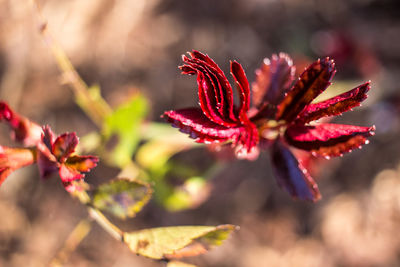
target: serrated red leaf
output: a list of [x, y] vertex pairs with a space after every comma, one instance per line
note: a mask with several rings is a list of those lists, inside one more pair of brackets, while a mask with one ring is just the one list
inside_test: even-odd
[[209, 120], [203, 113], [201, 109], [197, 108], [188, 108], [186, 109], [174, 110], [165, 112], [164, 117], [175, 127], [179, 128], [181, 132], [189, 134], [189, 136], [197, 141], [202, 143], [213, 142], [221, 142], [226, 141], [230, 139], [238, 139], [244, 127], [230, 127], [228, 128], [215, 123]]
[[80, 172], [87, 172], [91, 170], [92, 168], [96, 167], [98, 162], [98, 158], [94, 156], [71, 156], [66, 160], [65, 165]]
[[284, 53], [279, 53], [279, 55], [273, 54], [271, 59], [265, 58], [260, 68], [256, 70], [256, 81], [252, 85], [253, 101], [253, 105], [261, 107], [267, 103], [274, 105], [279, 104], [282, 100], [285, 94], [289, 89], [294, 79], [295, 70], [292, 59], [288, 55]]
[[216, 83], [218, 86], [215, 91], [216, 91], [216, 95], [220, 94], [220, 110], [223, 111], [224, 117], [232, 121], [238, 121], [234, 113], [233, 94], [232, 88], [228, 80], [223, 72], [220, 68], [209, 56], [202, 53], [194, 50], [190, 54], [195, 61], [203, 64], [216, 79]]
[[218, 108], [221, 104], [216, 97], [215, 92], [216, 87], [213, 83], [208, 73], [198, 71], [197, 78], [197, 82], [199, 90], [198, 93], [199, 98], [199, 102], [204, 114], [212, 121], [219, 124], [224, 125], [230, 125], [230, 122], [228, 120], [224, 120], [222, 113]]
[[189, 58], [183, 55], [183, 59], [186, 64], [180, 67], [184, 74], [193, 74], [197, 73], [198, 95], [199, 95], [200, 105], [205, 115], [213, 122], [226, 126], [231, 126], [237, 124], [238, 120], [234, 113], [232, 89], [224, 74], [215, 63], [211, 64], [207, 62], [212, 60], [203, 61], [198, 58]]
[[354, 149], [359, 148], [367, 142], [367, 138], [374, 135], [375, 127], [362, 127], [350, 125], [332, 124], [320, 124], [315, 126], [293, 125], [288, 127], [285, 133], [285, 137], [288, 143], [297, 148], [309, 151], [316, 155], [327, 157], [340, 156], [344, 153], [350, 152]]
[[70, 156], [75, 150], [75, 149], [79, 142], [77, 135], [73, 132], [74, 133], [65, 133], [57, 137], [53, 144], [52, 145], [52, 152], [59, 162], [64, 162], [66, 158]]
[[293, 121], [304, 109], [309, 104], [331, 84], [330, 82], [335, 72], [335, 65], [333, 61], [328, 58], [319, 60], [310, 65], [300, 76], [298, 80], [284, 98], [278, 107], [278, 111], [276, 115], [276, 120], [284, 120], [289, 123]]
[[294, 123], [303, 124], [328, 116], [336, 116], [350, 110], [355, 107], [360, 106], [362, 101], [364, 101], [367, 97], [366, 93], [370, 90], [370, 82], [367, 82], [349, 91], [324, 101], [317, 103], [308, 105], [298, 116]]
[[315, 202], [321, 198], [321, 196], [317, 185], [307, 171], [295, 157], [286, 145], [285, 145], [278, 139], [274, 144], [271, 151], [271, 156], [276, 179], [279, 186], [290, 194], [292, 197]]
[[72, 181], [77, 180], [84, 178], [85, 175], [79, 172], [79, 171], [64, 164], [61, 164], [59, 170], [59, 175], [63, 183], [67, 183]]
[[239, 118], [242, 123], [245, 124], [249, 121], [248, 120], [247, 113], [250, 107], [250, 86], [244, 71], [242, 67], [238, 62], [235, 61], [231, 62], [231, 73], [234, 79], [237, 86], [240, 100], [239, 114]]

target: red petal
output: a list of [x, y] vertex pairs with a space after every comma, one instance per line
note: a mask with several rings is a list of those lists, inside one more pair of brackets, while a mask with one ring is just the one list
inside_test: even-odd
[[59, 174], [61, 179], [63, 183], [67, 183], [72, 181], [77, 180], [84, 178], [84, 174], [82, 174], [78, 171], [65, 165], [66, 164], [61, 164], [59, 171]]
[[234, 61], [232, 62], [231, 63], [231, 73], [234, 78], [238, 88], [240, 100], [239, 116], [240, 120], [243, 124], [246, 124], [248, 120], [247, 113], [250, 107], [250, 86], [244, 71], [242, 67], [238, 62]]
[[4, 119], [8, 122], [9, 126], [13, 129], [12, 137], [19, 142], [23, 142], [25, 146], [31, 146], [35, 145], [40, 141], [42, 130], [40, 126], [23, 117], [12, 111], [8, 105], [4, 102], [0, 102], [0, 121]]
[[370, 82], [367, 82], [345, 93], [341, 94], [337, 96], [321, 102], [315, 104], [311, 104], [307, 106], [302, 113], [300, 113], [296, 120], [296, 123], [304, 124], [308, 122], [316, 120], [326, 116], [334, 116], [342, 114], [342, 113], [350, 110], [355, 107], [360, 106], [362, 101], [366, 99], [367, 97], [366, 93], [370, 90]]
[[305, 200], [315, 201], [319, 200], [321, 196], [317, 185], [307, 171], [301, 164], [294, 156], [290, 150], [281, 142], [278, 139], [274, 144], [272, 150], [271, 156], [274, 170], [278, 185], [286, 191], [293, 197]]
[[217, 124], [209, 120], [203, 113], [201, 109], [195, 108], [189, 108], [185, 109], [168, 111], [164, 113], [164, 117], [175, 127], [179, 128], [181, 132], [189, 134], [190, 137], [194, 139], [198, 142], [204, 143], [213, 142], [220, 142], [230, 140], [236, 140], [240, 135], [243, 129], [242, 127], [230, 128], [225, 127]]
[[288, 55], [284, 53], [280, 53], [279, 55], [273, 54], [271, 59], [265, 58], [261, 67], [261, 68], [256, 71], [256, 81], [252, 85], [253, 98], [253, 102], [254, 106], [259, 106], [267, 103], [275, 105], [279, 104], [282, 100], [286, 92], [289, 90], [290, 86], [294, 79], [295, 70], [292, 59]]
[[360, 148], [364, 144], [368, 142], [367, 138], [375, 134], [374, 133], [375, 127], [362, 127], [350, 125], [330, 124], [319, 124], [321, 125], [314, 126], [292, 125], [287, 128], [285, 135], [287, 142], [297, 148], [310, 151], [315, 155], [323, 156], [325, 157], [340, 156], [344, 153], [349, 152], [356, 148]]
[[324, 58], [326, 59], [319, 60], [310, 65], [300, 76], [298, 81], [294, 85], [279, 105], [276, 120], [283, 120], [290, 122], [294, 120], [301, 111], [309, 104], [331, 84], [330, 82], [335, 72], [335, 66], [333, 60], [329, 60], [329, 58]]
[[52, 146], [52, 152], [60, 162], [62, 162], [75, 151], [76, 146], [77, 146], [79, 141], [77, 135], [76, 137], [76, 133], [72, 132], [74, 133], [65, 133], [57, 137]]
[[72, 156], [68, 158], [65, 164], [69, 167], [74, 169], [80, 172], [89, 172], [92, 168], [96, 167], [98, 162], [98, 158], [94, 156]]

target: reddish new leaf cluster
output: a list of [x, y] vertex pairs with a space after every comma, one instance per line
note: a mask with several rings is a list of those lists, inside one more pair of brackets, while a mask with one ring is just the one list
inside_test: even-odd
[[15, 140], [24, 143], [24, 148], [10, 148], [0, 146], [0, 184], [5, 180], [10, 173], [17, 169], [37, 162], [41, 178], [45, 178], [57, 171], [66, 189], [70, 191], [76, 189], [70, 182], [84, 178], [83, 172], [88, 172], [97, 165], [98, 158], [94, 156], [81, 156], [73, 154], [79, 142], [78, 138], [75, 133], [64, 133], [56, 138], [49, 126], [41, 127], [25, 118], [12, 111], [5, 102], [0, 102], [0, 121], [4, 119], [9, 124], [13, 131], [12, 136]]
[[[323, 123], [309, 124], [324, 117], [339, 115], [356, 107], [367, 98], [366, 94], [370, 88], [369, 81], [347, 92], [316, 104], [311, 102], [329, 86], [336, 71], [334, 62], [328, 58], [318, 60], [312, 64], [295, 80], [295, 68], [289, 56], [285, 54], [273, 55], [271, 59], [265, 59], [262, 66], [256, 73], [256, 80], [251, 89], [242, 67], [237, 61], [231, 62], [231, 72], [238, 90], [240, 106], [234, 104], [233, 90], [223, 72], [211, 58], [197, 51], [189, 53], [190, 57], [183, 56], [184, 65], [180, 67], [183, 74], [197, 75], [198, 92], [201, 108], [189, 108], [164, 112], [164, 116], [171, 124], [201, 143], [231, 143], [240, 157], [253, 158], [259, 148], [270, 148], [272, 161], [278, 184], [296, 198], [315, 201], [322, 197], [315, 182], [289, 148], [290, 146], [307, 151], [313, 155], [328, 158], [342, 155], [368, 142], [367, 138], [374, 134], [374, 127], [364, 127]], [[253, 106], [250, 106], [250, 90], [253, 94]]]
[[250, 153], [255, 149], [259, 140], [259, 137], [256, 125], [250, 121], [247, 114], [250, 107], [250, 87], [243, 69], [240, 64], [235, 61], [231, 63], [231, 72], [237, 86], [240, 100], [240, 106], [236, 107], [233, 100], [233, 91], [231, 85], [218, 65], [207, 56], [197, 51], [193, 51], [190, 58], [183, 56], [183, 60], [186, 64], [181, 67], [182, 73], [192, 75], [197, 74], [198, 94], [201, 108], [190, 108], [165, 112], [165, 118], [174, 126], [178, 127], [182, 132], [187, 133], [198, 142], [207, 143], [231, 141], [237, 148], [239, 153]]

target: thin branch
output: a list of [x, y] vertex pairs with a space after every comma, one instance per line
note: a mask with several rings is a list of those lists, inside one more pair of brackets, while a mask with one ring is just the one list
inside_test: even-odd
[[40, 28], [40, 33], [44, 41], [51, 51], [62, 74], [65, 83], [69, 84], [75, 96], [77, 103], [99, 127], [101, 127], [105, 118], [112, 112], [111, 108], [102, 97], [98, 94], [91, 92], [87, 84], [85, 83], [76, 70], [60, 45], [53, 36], [47, 26], [47, 22], [42, 15], [40, 7], [36, 0], [31, 0], [38, 16]]
[[49, 266], [54, 267], [63, 266], [69, 257], [72, 252], [76, 250], [76, 249], [86, 236], [87, 236], [91, 229], [91, 224], [89, 220], [85, 219], [79, 222], [74, 229], [69, 235], [67, 239], [64, 244], [63, 248], [59, 251], [55, 258], [50, 262]]

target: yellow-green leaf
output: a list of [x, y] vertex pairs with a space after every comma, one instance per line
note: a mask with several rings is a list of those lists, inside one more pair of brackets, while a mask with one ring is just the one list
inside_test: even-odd
[[236, 227], [232, 225], [221, 225], [219, 226], [184, 226], [164, 227], [148, 229], [124, 234], [124, 241], [134, 253], [147, 257], [155, 259], [173, 259], [194, 256], [207, 252], [210, 248], [221, 245], [222, 243]]
[[134, 217], [147, 203], [151, 199], [152, 191], [150, 185], [142, 181], [132, 180], [124, 178], [118, 178], [98, 187], [94, 192], [92, 201], [92, 205], [97, 209], [109, 212], [115, 216], [122, 219], [129, 217]]
[[143, 167], [151, 169], [157, 169], [161, 167], [168, 161], [170, 157], [177, 153], [190, 148], [193, 146], [193, 141], [181, 137], [180, 135], [180, 140], [173, 138], [169, 139], [154, 139], [148, 142], [141, 146], [137, 153], [136, 157], [136, 161]]
[[170, 211], [178, 211], [190, 208], [196, 208], [205, 201], [208, 197], [211, 189], [209, 185], [206, 180], [202, 177], [194, 176], [196, 177], [191, 177], [185, 181], [182, 185], [174, 189], [173, 193], [167, 197], [164, 204], [166, 208]]

